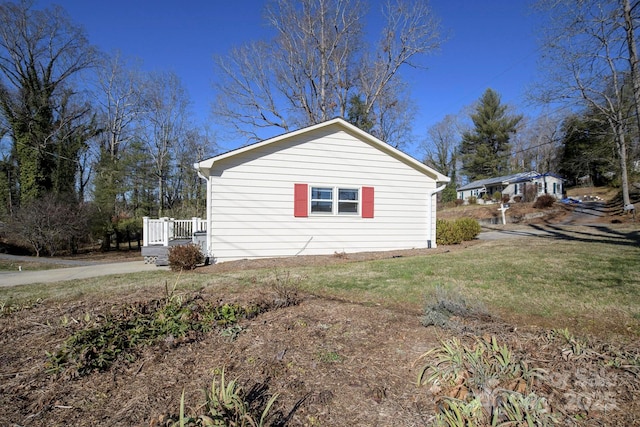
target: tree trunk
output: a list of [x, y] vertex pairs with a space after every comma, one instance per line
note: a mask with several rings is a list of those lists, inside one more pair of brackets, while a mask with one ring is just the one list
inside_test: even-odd
[[621, 183], [623, 200], [623, 204], [625, 208], [630, 204], [629, 187], [629, 183], [627, 169], [627, 147], [624, 130], [622, 125], [618, 124], [616, 127], [616, 138], [618, 147], [618, 152], [620, 160], [621, 174]]
[[[634, 31], [635, 29], [632, 14], [632, 8], [629, 0], [623, 0], [623, 9], [626, 37], [626, 42], [629, 53], [630, 75], [632, 80], [634, 107], [638, 132], [640, 132], [640, 72], [638, 69], [638, 57]], [[636, 142], [638, 137], [638, 133], [636, 133]]]

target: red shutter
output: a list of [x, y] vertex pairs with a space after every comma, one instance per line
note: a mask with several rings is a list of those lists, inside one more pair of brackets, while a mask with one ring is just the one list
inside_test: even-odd
[[374, 187], [362, 187], [362, 218], [374, 218]]
[[294, 217], [308, 217], [308, 184], [294, 184]]

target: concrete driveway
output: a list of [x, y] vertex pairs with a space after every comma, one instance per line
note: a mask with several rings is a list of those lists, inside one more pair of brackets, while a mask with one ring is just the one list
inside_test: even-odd
[[[113, 263], [92, 263], [81, 261], [57, 260], [50, 260], [52, 263], [72, 265], [70, 267], [47, 270], [31, 271], [0, 272], [0, 287], [6, 287], [38, 283], [48, 283], [88, 278], [108, 275], [123, 274], [147, 271], [151, 271], [168, 270], [168, 267], [157, 267], [152, 264], [145, 264], [143, 260]], [[15, 262], [22, 260], [34, 261], [33, 257], [20, 257], [0, 254], [0, 259], [9, 259]], [[39, 262], [47, 262], [45, 258], [36, 260]]]

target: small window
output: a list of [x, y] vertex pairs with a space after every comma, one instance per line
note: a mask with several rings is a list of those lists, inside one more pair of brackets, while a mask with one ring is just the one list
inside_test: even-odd
[[359, 199], [358, 195], [359, 191], [358, 189], [338, 189], [338, 214], [358, 214], [358, 207]]
[[331, 188], [312, 187], [311, 194], [311, 213], [333, 213], [333, 189]]
[[310, 213], [321, 214], [358, 215], [360, 199], [359, 195], [360, 189], [329, 187], [311, 187]]

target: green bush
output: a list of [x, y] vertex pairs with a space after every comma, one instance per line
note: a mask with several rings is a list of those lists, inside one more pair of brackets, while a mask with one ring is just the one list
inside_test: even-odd
[[477, 204], [477, 197], [475, 196], [471, 196], [467, 199], [469, 204]]
[[477, 220], [472, 218], [460, 218], [455, 221], [455, 226], [459, 228], [462, 236], [462, 241], [469, 241], [475, 239], [481, 231], [481, 228]]
[[502, 193], [499, 191], [497, 191], [493, 193], [492, 198], [495, 201], [501, 201], [502, 199]]
[[546, 194], [542, 195], [540, 195], [536, 200], [533, 205], [533, 207], [537, 209], [541, 209], [550, 208], [554, 204], [556, 200], [553, 196]]
[[194, 244], [190, 244], [186, 245], [182, 245], [171, 247], [169, 250], [169, 254], [168, 258], [170, 269], [174, 271], [191, 270], [195, 269], [197, 265], [204, 263], [204, 256], [201, 251], [200, 247]]
[[461, 218], [454, 220], [436, 219], [436, 243], [444, 245], [458, 244], [464, 241], [469, 241], [475, 239], [482, 229], [476, 219], [469, 218]]

